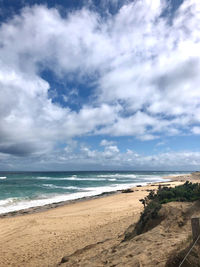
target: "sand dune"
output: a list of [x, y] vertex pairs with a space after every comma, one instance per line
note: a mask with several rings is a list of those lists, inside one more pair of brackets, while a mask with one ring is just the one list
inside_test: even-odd
[[120, 241], [124, 238], [119, 237], [112, 240], [113, 242], [108, 241], [98, 244], [93, 244], [90, 248], [86, 248], [81, 251], [78, 251], [68, 257], [64, 257], [68, 262], [60, 266], [147, 266], [151, 267], [158, 266], [158, 267], [165, 266], [167, 260], [169, 256], [176, 248], [180, 248], [183, 243], [187, 240], [191, 233], [190, 219], [192, 215], [200, 215], [200, 201], [195, 203], [169, 203], [163, 206], [159, 213], [165, 218], [160, 224], [151, 230], [132, 239], [125, 242]]

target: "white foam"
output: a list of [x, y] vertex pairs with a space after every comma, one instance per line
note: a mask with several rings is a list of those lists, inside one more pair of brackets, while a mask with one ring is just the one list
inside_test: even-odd
[[[35, 207], [43, 206], [48, 204], [61, 202], [64, 201], [80, 199], [85, 197], [89, 197], [102, 194], [102, 193], [120, 190], [129, 188], [134, 186], [141, 185], [145, 185], [149, 182], [154, 181], [158, 182], [161, 181], [167, 181], [167, 179], [163, 179], [164, 175], [160, 176], [152, 175], [138, 175], [124, 174], [126, 175], [118, 174], [114, 174], [112, 175], [99, 175], [98, 178], [77, 178], [77, 176], [66, 177], [62, 178], [42, 177], [37, 177], [37, 179], [50, 180], [87, 180], [92, 181], [96, 180], [98, 181], [102, 179], [105, 180], [116, 181], [119, 177], [127, 179], [128, 184], [113, 184], [108, 186], [96, 187], [78, 188], [71, 186], [66, 186], [66, 189], [77, 189], [80, 191], [78, 192], [59, 195], [41, 195], [36, 199], [32, 200], [25, 198], [24, 199], [18, 198], [11, 198], [3, 200], [0, 200], [0, 214]], [[141, 181], [130, 183], [130, 178], [137, 178]], [[47, 187], [55, 187], [59, 188], [63, 187], [50, 184], [43, 185]], [[126, 181], [123, 179], [124, 183]]]
[[0, 180], [3, 180], [8, 178], [4, 176], [5, 177], [0, 177]]
[[[70, 180], [79, 181], [114, 181], [117, 179], [127, 180], [136, 179], [145, 179], [151, 180], [149, 179], [155, 180], [162, 179], [164, 175], [157, 175], [139, 174], [136, 175], [132, 174], [122, 174], [116, 173], [118, 174], [108, 174], [98, 175], [95, 177], [77, 177], [77, 175], [74, 175], [70, 177], [42, 177], [37, 177], [37, 179], [44, 180], [67, 180], [72, 181]], [[169, 175], [172, 176], [174, 175]], [[112, 179], [114, 180], [111, 180]]]
[[120, 174], [116, 173], [118, 174], [111, 174], [97, 175], [97, 177], [104, 178], [120, 178], [118, 179], [123, 178], [128, 178], [132, 179], [137, 178], [137, 176], [133, 174]]
[[16, 200], [16, 198], [7, 198], [9, 199], [1, 200], [0, 201], [0, 206], [10, 204]]
[[38, 177], [35, 179], [44, 180], [55, 180], [56, 179], [57, 180], [59, 178], [46, 177]]
[[80, 190], [80, 188], [75, 186], [69, 186], [64, 188], [69, 189], [73, 189]]
[[106, 181], [107, 179], [96, 178], [92, 178], [88, 177], [89, 178], [61, 178], [62, 181], [62, 179], [65, 180], [69, 180], [84, 181]]
[[56, 180], [60, 181], [64, 180], [75, 181], [105, 181], [108, 179], [94, 178], [89, 178], [91, 177], [85, 178], [78, 178], [73, 176], [71, 177], [57, 178], [58, 177], [53, 178], [55, 177], [37, 177], [37, 179], [42, 180]]
[[42, 184], [42, 186], [53, 189], [80, 189], [78, 187], [72, 186], [58, 186], [51, 184]]
[[136, 183], [132, 184], [115, 184], [110, 186], [100, 187], [94, 187], [82, 188], [83, 192], [79, 192], [70, 194], [54, 195], [48, 198], [40, 198], [32, 200], [16, 198], [14, 199], [4, 200], [4, 202], [0, 204], [0, 214], [14, 211], [18, 211], [24, 209], [35, 207], [43, 206], [48, 204], [57, 203], [64, 201], [80, 199], [85, 197], [89, 197], [102, 194], [102, 193], [115, 191], [129, 188], [135, 186], [139, 184], [145, 185], [147, 183]]

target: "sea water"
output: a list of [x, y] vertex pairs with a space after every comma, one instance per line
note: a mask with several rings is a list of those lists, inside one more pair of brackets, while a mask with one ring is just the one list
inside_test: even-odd
[[72, 200], [99, 195], [106, 192], [110, 192], [128, 188], [138, 185], [144, 185], [151, 182], [159, 182], [163, 181], [163, 177], [182, 174], [181, 172], [121, 172], [117, 171], [107, 172], [94, 172], [88, 172], [0, 172], [0, 214], [44, 205], [63, 201]]

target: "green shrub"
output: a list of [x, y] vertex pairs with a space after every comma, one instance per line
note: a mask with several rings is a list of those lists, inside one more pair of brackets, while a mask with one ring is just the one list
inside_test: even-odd
[[[157, 194], [154, 195], [154, 200], [156, 199], [160, 204], [167, 203], [173, 201], [183, 201], [181, 202], [188, 201], [194, 201], [198, 199], [200, 199], [200, 185], [197, 183], [192, 183], [187, 181], [187, 182], [182, 185], [174, 187], [175, 188], [169, 187], [159, 187]], [[146, 197], [149, 198], [149, 197], [150, 196]]]
[[142, 212], [139, 220], [135, 227], [134, 231], [131, 237], [145, 232], [151, 229], [157, 225], [163, 218], [160, 218], [158, 213], [161, 207], [161, 205], [169, 202], [176, 201], [183, 202], [187, 201], [189, 202], [194, 201], [200, 199], [200, 185], [197, 183], [192, 183], [188, 181], [187, 181], [182, 185], [180, 185], [173, 188], [171, 187], [164, 187], [160, 186], [155, 194], [154, 190], [150, 191], [149, 195], [143, 199], [140, 199], [140, 201], [144, 206], [144, 211]]

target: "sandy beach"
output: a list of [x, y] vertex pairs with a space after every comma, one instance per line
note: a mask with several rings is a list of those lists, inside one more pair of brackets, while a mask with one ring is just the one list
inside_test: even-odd
[[[129, 226], [137, 221], [143, 208], [143, 206], [139, 200], [147, 195], [149, 190], [156, 189], [159, 183], [154, 183], [146, 186], [133, 188], [133, 192], [129, 193], [119, 193], [95, 199], [91, 199], [77, 202], [35, 213], [11, 217], [0, 218], [0, 249], [1, 253], [0, 262], [0, 266], [57, 266], [61, 260], [63, 256], [68, 255], [86, 253], [86, 259], [91, 252], [91, 257], [101, 252], [109, 249], [119, 243], [125, 231]], [[186, 175], [187, 176], [173, 177], [171, 182], [161, 183], [173, 186], [178, 185], [189, 179], [197, 182], [198, 177]], [[87, 263], [74, 264], [69, 262], [66, 266], [95, 266], [113, 266], [101, 260], [98, 265], [92, 261]], [[140, 266], [148, 266], [144, 264]], [[125, 266], [130, 266], [126, 263]]]

